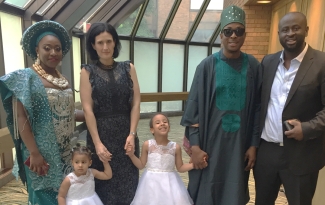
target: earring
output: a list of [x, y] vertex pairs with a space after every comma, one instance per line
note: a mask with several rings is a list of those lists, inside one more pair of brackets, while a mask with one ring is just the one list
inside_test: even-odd
[[39, 53], [38, 55], [37, 53], [37, 59], [35, 60], [35, 64], [41, 65], [40, 64]]

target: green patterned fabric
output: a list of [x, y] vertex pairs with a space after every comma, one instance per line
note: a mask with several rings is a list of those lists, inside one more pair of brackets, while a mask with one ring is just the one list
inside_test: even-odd
[[235, 131], [239, 130], [241, 121], [240, 118], [240, 116], [236, 114], [227, 114], [222, 117], [222, 127], [225, 132], [237, 132]]
[[236, 6], [232, 5], [224, 9], [221, 14], [220, 20], [221, 26], [221, 30], [223, 30], [225, 26], [231, 23], [239, 23], [245, 26], [245, 12], [240, 8]]
[[240, 111], [245, 108], [246, 94], [246, 79], [248, 63], [248, 59], [247, 54], [243, 53], [243, 65], [241, 70], [239, 72], [220, 59], [219, 52], [214, 54], [217, 61], [215, 66], [216, 72], [216, 106], [221, 110], [227, 110]]
[[[243, 63], [240, 72], [233, 68], [225, 62], [220, 59], [220, 52], [214, 54], [216, 61], [215, 67], [216, 73], [216, 105], [219, 110], [228, 111], [240, 111], [245, 108], [246, 100], [246, 90], [247, 84], [246, 80], [248, 64], [248, 59], [247, 54], [243, 53]], [[222, 117], [222, 129], [227, 132], [236, 132], [240, 127], [241, 122], [239, 114], [227, 114]]]
[[[19, 174], [23, 182], [27, 184], [29, 195], [29, 200], [31, 204], [45, 204], [43, 205], [57, 204], [57, 191], [63, 179], [63, 170], [65, 165], [62, 162], [60, 152], [55, 133], [54, 126], [52, 122], [52, 114], [49, 106], [47, 93], [38, 75], [30, 68], [19, 70], [1, 77], [0, 80], [0, 91], [3, 105], [7, 114], [7, 124], [14, 141], [17, 155], [16, 166], [12, 173], [16, 176]], [[15, 136], [15, 128], [14, 123], [15, 117], [13, 114], [13, 96], [22, 103], [27, 113], [29, 119], [36, 143], [41, 154], [50, 166], [47, 176], [37, 176], [37, 174], [31, 171], [22, 163], [29, 157], [29, 152], [20, 137]]]

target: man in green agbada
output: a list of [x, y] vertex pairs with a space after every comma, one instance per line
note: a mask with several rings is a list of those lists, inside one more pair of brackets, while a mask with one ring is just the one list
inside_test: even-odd
[[186, 129], [185, 134], [190, 142], [192, 154], [191, 156], [195, 169], [189, 172], [189, 179], [188, 190], [196, 205], [243, 205], [249, 201], [248, 186], [249, 171], [254, 165], [256, 157], [256, 148], [259, 144], [258, 127], [258, 120], [260, 105], [257, 94], [259, 89], [258, 72], [259, 62], [252, 56], [240, 51], [245, 39], [245, 12], [237, 6], [230, 6], [223, 10], [221, 17], [221, 33], [222, 49], [203, 60], [197, 67], [181, 123]]

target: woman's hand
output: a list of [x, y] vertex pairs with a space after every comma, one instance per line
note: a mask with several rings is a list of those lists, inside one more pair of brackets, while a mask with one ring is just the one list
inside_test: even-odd
[[101, 143], [97, 145], [95, 145], [96, 153], [101, 161], [111, 161], [112, 155], [102, 143]]
[[133, 147], [134, 150], [135, 146], [135, 136], [133, 134], [129, 134], [129, 135], [126, 140], [126, 142], [124, 148], [126, 151], [127, 149], [129, 146], [129, 145]]
[[30, 164], [29, 169], [34, 172], [38, 174], [36, 175], [47, 175], [48, 169], [48, 165], [47, 163], [39, 152], [37, 153], [31, 153], [30, 158]]
[[134, 155], [135, 148], [134, 150], [134, 148], [130, 143], [127, 147], [126, 151], [126, 155], [130, 156], [128, 157], [133, 157]]

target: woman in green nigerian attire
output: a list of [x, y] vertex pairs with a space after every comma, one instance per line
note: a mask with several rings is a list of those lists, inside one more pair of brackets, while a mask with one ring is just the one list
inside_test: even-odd
[[48, 205], [57, 204], [57, 199], [58, 189], [65, 174], [71, 172], [70, 157], [70, 139], [74, 130], [75, 124], [75, 120], [82, 121], [83, 116], [83, 112], [75, 112], [74, 104], [73, 91], [66, 79], [56, 68], [65, 54], [69, 51], [71, 43], [68, 33], [64, 27], [56, 22], [47, 20], [38, 22], [31, 26], [24, 32], [21, 43], [23, 49], [31, 58], [36, 59], [35, 63], [29, 68], [22, 69], [8, 74], [0, 78], [0, 89], [2, 101], [7, 114], [7, 124], [14, 141], [17, 155], [17, 159], [12, 173], [18, 178], [18, 173], [23, 183], [27, 183], [29, 205], [39, 204], [40, 205]]

